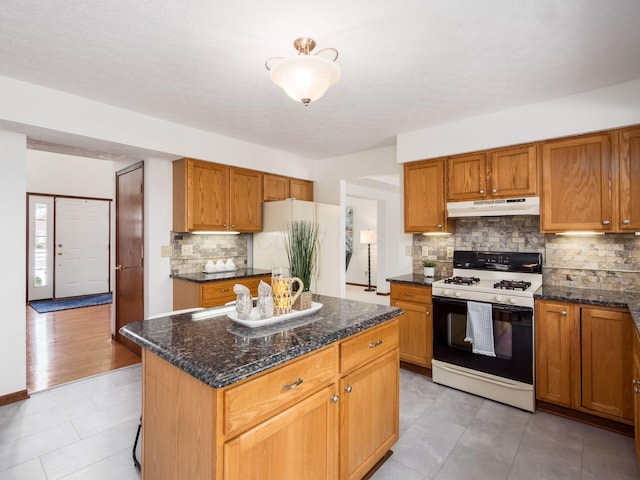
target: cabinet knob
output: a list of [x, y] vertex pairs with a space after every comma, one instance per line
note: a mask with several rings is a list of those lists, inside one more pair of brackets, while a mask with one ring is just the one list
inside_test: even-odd
[[295, 388], [296, 388], [303, 383], [303, 379], [302, 379], [298, 377], [294, 383], [288, 385], [284, 385], [282, 386], [282, 390], [291, 390]]
[[625, 219], [621, 222], [624, 224], [625, 224], [625, 225], [630, 223], [630, 220], [629, 219]]
[[235, 224], [231, 224], [231, 228], [234, 228], [235, 226]]
[[567, 312], [565, 311], [561, 311], [561, 315], [564, 316], [568, 315], [567, 314]]
[[499, 191], [496, 189], [492, 189], [492, 193], [496, 193]]
[[347, 393], [351, 393], [352, 389], [352, 386], [351, 385], [347, 385], [345, 389], [345, 390]]
[[429, 313], [431, 312], [427, 311], [424, 313], [428, 316], [431, 314]]
[[608, 220], [603, 220], [602, 223], [604, 225], [609, 225], [610, 223], [610, 221]]
[[633, 385], [639, 385], [640, 383], [640, 381], [639, 381], [635, 379], [633, 379], [632, 382]]
[[634, 393], [638, 394], [639, 392], [640, 394], [640, 389], [637, 387], [634, 388]]
[[226, 223], [222, 225], [224, 226], [222, 227], [225, 227], [226, 229], [227, 225]]
[[437, 227], [437, 228], [441, 229], [442, 228], [442, 224], [438, 224]]
[[334, 394], [331, 398], [331, 399], [333, 403], [337, 403], [339, 399], [338, 395]]
[[480, 189], [479, 192], [480, 194], [484, 194], [485, 193], [484, 189]]

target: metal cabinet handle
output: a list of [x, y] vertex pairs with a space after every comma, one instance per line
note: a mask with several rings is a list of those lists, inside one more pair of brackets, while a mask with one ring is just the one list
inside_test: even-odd
[[350, 385], [346, 386], [345, 390], [347, 393], [351, 393], [352, 389], [352, 387], [353, 386]]
[[626, 225], [630, 223], [630, 220], [629, 219], [625, 219], [621, 222]]
[[374, 348], [382, 344], [383, 342], [383, 341], [379, 339], [375, 342], [370, 342], [369, 347], [370, 348]]
[[610, 221], [608, 220], [603, 220], [602, 223], [604, 225], [609, 225], [610, 223]]
[[637, 387], [634, 388], [634, 393], [638, 394], [639, 392], [640, 394], [640, 389]]
[[284, 385], [282, 386], [282, 390], [291, 390], [298, 387], [299, 385], [303, 383], [303, 379], [302, 379], [298, 377], [294, 383], [288, 385]]
[[565, 311], [561, 311], [561, 315], [564, 316], [568, 315], [567, 314], [567, 312]]
[[58, 252], [58, 255], [61, 256], [64, 254], [62, 252]]
[[406, 291], [405, 296], [414, 297], [415, 297], [416, 294], [412, 292], [407, 292]]
[[334, 394], [331, 398], [331, 399], [333, 403], [337, 403], [339, 399], [338, 395]]
[[632, 382], [633, 385], [640, 385], [640, 381], [639, 381], [635, 379], [633, 379]]
[[221, 294], [222, 293], [227, 292], [231, 289], [227, 288], [225, 289], [220, 289]]

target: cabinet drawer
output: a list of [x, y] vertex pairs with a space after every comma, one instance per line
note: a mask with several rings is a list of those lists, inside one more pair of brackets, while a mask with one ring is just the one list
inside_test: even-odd
[[264, 277], [255, 277], [231, 280], [219, 281], [209, 283], [202, 285], [202, 306], [208, 308], [225, 304], [236, 299], [236, 295], [233, 290], [234, 285], [239, 283], [248, 287], [251, 291], [252, 296], [257, 296], [257, 288], [261, 280], [270, 282], [270, 276]]
[[340, 369], [341, 373], [345, 373], [365, 364], [391, 350], [398, 347], [399, 342], [398, 333], [398, 320], [392, 320], [378, 327], [366, 331], [355, 337], [342, 342], [340, 346]]
[[333, 382], [335, 377], [337, 361], [337, 344], [316, 352], [238, 386], [230, 388], [224, 392], [224, 434], [237, 431], [243, 427], [256, 423], [284, 408], [300, 400], [319, 388]]
[[428, 286], [421, 286], [391, 283], [390, 299], [395, 300], [408, 301], [420, 303], [431, 304], [432, 302], [432, 289]]

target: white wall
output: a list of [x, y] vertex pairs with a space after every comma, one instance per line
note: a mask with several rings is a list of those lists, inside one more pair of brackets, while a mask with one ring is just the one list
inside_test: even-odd
[[[373, 230], [377, 230], [377, 201], [348, 196], [345, 198], [346, 206], [353, 206], [353, 254], [348, 268], [346, 272], [346, 283], [364, 284], [368, 284], [368, 277], [365, 273], [368, 269], [368, 249], [366, 244], [360, 243], [360, 231], [369, 229]], [[378, 258], [378, 250], [377, 245], [371, 245], [371, 284], [376, 286]]]
[[0, 177], [0, 216], [4, 233], [0, 238], [0, 259], [3, 269], [3, 274], [0, 278], [0, 304], [3, 310], [0, 319], [0, 396], [15, 393], [26, 389], [26, 325], [25, 310], [26, 288], [26, 249], [25, 245], [26, 233], [26, 139], [24, 135], [0, 131], [0, 163], [3, 171]]
[[555, 138], [630, 125], [640, 123], [640, 79], [630, 82], [522, 107], [401, 134], [397, 138], [397, 162], [406, 162], [515, 144]]
[[27, 181], [27, 192], [110, 199], [114, 198], [113, 161], [111, 161], [33, 150], [27, 150], [26, 155]]

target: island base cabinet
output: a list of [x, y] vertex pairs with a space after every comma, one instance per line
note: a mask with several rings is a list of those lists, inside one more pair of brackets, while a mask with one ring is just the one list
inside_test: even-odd
[[337, 453], [337, 404], [333, 401], [334, 389], [332, 385], [303, 400], [294, 406], [231, 440], [224, 444], [224, 480], [255, 480], [262, 479], [297, 480], [301, 479], [314, 480], [332, 480], [336, 478]]
[[341, 469], [340, 478], [344, 480], [359, 480], [380, 460], [397, 440], [399, 435], [399, 357], [397, 348], [367, 365], [342, 378], [340, 384], [342, 394], [340, 400], [340, 421]]
[[640, 465], [640, 336], [636, 327], [634, 328], [633, 339], [633, 378], [632, 382], [633, 392], [634, 422], [635, 443], [637, 459]]

